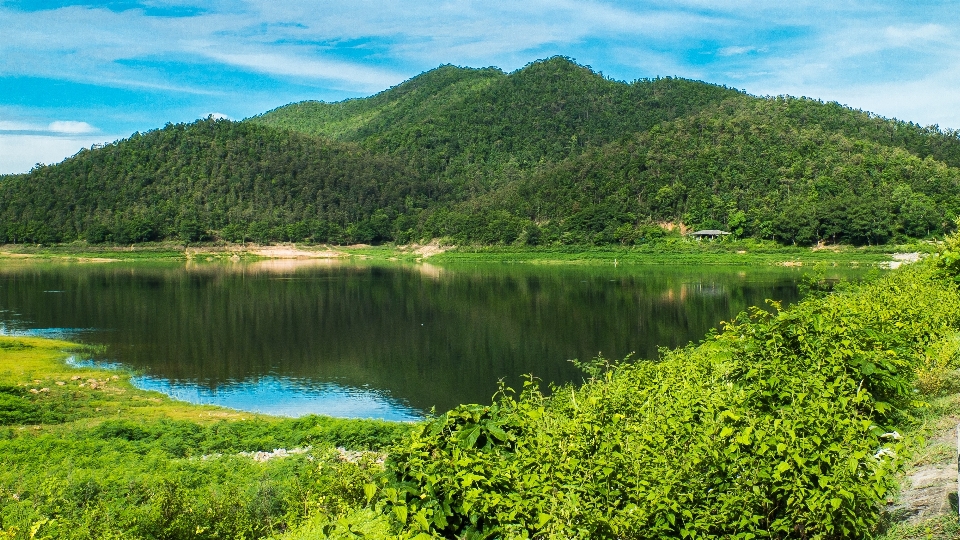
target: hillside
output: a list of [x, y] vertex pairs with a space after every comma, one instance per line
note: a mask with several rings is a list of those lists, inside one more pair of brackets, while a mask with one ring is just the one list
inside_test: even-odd
[[901, 236], [921, 238], [946, 230], [960, 213], [960, 170], [929, 157], [923, 159], [899, 146], [887, 146], [825, 129], [821, 123], [797, 123], [793, 114], [801, 104], [817, 112], [824, 108], [790, 99], [731, 100], [714, 109], [669, 123], [541, 169], [495, 192], [433, 216], [430, 224], [433, 235], [459, 237], [460, 242], [489, 241], [490, 230], [481, 224], [499, 219], [497, 230], [537, 237], [539, 243], [631, 243], [661, 232], [635, 223], [652, 221], [683, 222], [730, 230], [737, 234], [805, 244], [823, 239], [861, 244], [879, 244]]
[[388, 156], [372, 154], [358, 147], [253, 124], [208, 119], [187, 125], [173, 125], [94, 150], [84, 150], [59, 165], [36, 168], [28, 174], [0, 177], [0, 242], [50, 243], [85, 239], [89, 242], [131, 243], [171, 238], [194, 242], [214, 234], [230, 241], [302, 240], [316, 238], [325, 241], [379, 241], [392, 238], [395, 217], [443, 200], [442, 189], [409, 173], [404, 165]]
[[822, 240], [867, 244], [938, 235], [950, 230], [960, 211], [960, 133], [882, 118], [867, 112], [805, 98], [759, 98], [728, 88], [674, 77], [619, 83], [561, 56], [533, 63], [508, 75], [497, 68], [471, 69], [445, 65], [370, 97], [334, 103], [304, 102], [288, 105], [241, 122], [203, 120], [189, 125], [172, 125], [97, 149], [84, 151], [58, 165], [37, 168], [26, 175], [0, 176], [0, 242], [46, 243], [72, 241], [127, 243], [160, 239], [348, 242], [412, 241], [446, 236], [458, 243], [597, 244], [647, 242], [663, 234], [657, 222], [681, 222], [692, 227], [729, 229], [738, 234], [806, 245]]
[[720, 86], [679, 79], [644, 80], [629, 84], [613, 81], [565, 58], [555, 57], [506, 75], [494, 68], [478, 70], [442, 66], [368, 99], [329, 104], [314, 102], [294, 104], [249, 120], [276, 127], [284, 127], [358, 143], [370, 150], [399, 156], [424, 176], [439, 176], [462, 188], [462, 197], [472, 196], [542, 163], [557, 161], [649, 128], [661, 122], [697, 112], [740, 93]]

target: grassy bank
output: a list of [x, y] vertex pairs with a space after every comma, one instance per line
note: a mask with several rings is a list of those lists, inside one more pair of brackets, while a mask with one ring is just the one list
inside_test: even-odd
[[[316, 417], [277, 419], [211, 407], [185, 404], [131, 386], [127, 373], [91, 368], [72, 368], [63, 361], [77, 345], [39, 338], [0, 337], [0, 538], [258, 538], [291, 530], [309, 517], [331, 519], [362, 505], [366, 500], [363, 488], [379, 470], [380, 450], [410, 429], [407, 425], [370, 421], [353, 421]], [[286, 455], [273, 453], [276, 448], [291, 451]], [[337, 451], [338, 445], [357, 452]]]
[[953, 372], [947, 385], [929, 395], [926, 407], [915, 411], [915, 421], [908, 429], [909, 453], [904, 456], [903, 471], [898, 478], [898, 492], [890, 496], [885, 511], [886, 527], [877, 540], [952, 540], [960, 537], [960, 521], [957, 516], [957, 427], [960, 422], [960, 382], [957, 377], [957, 372]]
[[810, 265], [818, 263], [845, 267], [874, 266], [888, 263], [893, 253], [919, 252], [926, 254], [935, 252], [938, 245], [928, 242], [860, 247], [841, 245], [812, 248], [780, 245], [770, 241], [744, 240], [699, 241], [678, 237], [669, 237], [660, 241], [634, 246], [443, 246], [439, 244], [398, 246], [394, 244], [341, 246], [298, 244], [267, 246], [216, 243], [189, 245], [168, 242], [122, 246], [94, 245], [80, 243], [51, 246], [13, 245], [0, 246], [0, 258], [28, 258], [98, 262], [114, 260], [191, 260], [196, 261], [228, 259], [254, 260], [275, 257], [285, 258], [308, 257], [322, 252], [326, 256], [365, 260], [414, 262], [429, 259], [433, 264], [487, 262], [545, 264], [621, 265], [675, 265], [679, 264], [751, 266], [762, 265]]
[[60, 260], [87, 262], [104, 262], [116, 260], [186, 260], [185, 249], [183, 243], [165, 242], [122, 246], [118, 245], [88, 244], [83, 242], [69, 244], [49, 245], [35, 245], [11, 244], [0, 246], [0, 258], [16, 259], [21, 258]]
[[431, 258], [431, 263], [458, 262], [502, 262], [552, 264], [637, 265], [668, 265], [672, 264], [753, 266], [762, 265], [810, 265], [818, 263], [847, 267], [874, 266], [889, 262], [893, 253], [917, 252], [928, 253], [935, 251], [936, 245], [928, 243], [859, 247], [839, 245], [819, 248], [784, 246], [775, 243], [751, 240], [698, 241], [681, 238], [669, 238], [660, 242], [636, 246], [590, 246], [518, 247], [513, 246], [467, 247], [454, 248]]

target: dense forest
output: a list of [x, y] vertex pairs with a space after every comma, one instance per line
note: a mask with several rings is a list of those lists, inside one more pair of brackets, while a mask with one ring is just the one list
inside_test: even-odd
[[868, 244], [943, 234], [960, 213], [960, 132], [887, 119], [832, 103], [793, 97], [760, 98], [717, 85], [675, 78], [646, 79], [628, 83], [611, 80], [566, 58], [554, 57], [508, 74], [496, 68], [470, 69], [444, 65], [371, 97], [332, 103], [310, 101], [288, 105], [242, 122], [209, 119], [169, 126], [95, 149], [85, 150], [57, 165], [39, 167], [26, 174], [0, 176], [0, 243], [49, 243], [74, 241], [130, 243], [162, 239], [243, 241], [408, 242], [441, 237], [463, 244], [631, 244], [651, 241], [664, 234], [662, 223], [677, 223], [800, 245], [823, 241]]
[[444, 198], [436, 181], [422, 180], [399, 161], [388, 156], [373, 154], [355, 145], [344, 144], [247, 123], [208, 119], [187, 125], [173, 125], [94, 150], [85, 150], [58, 165], [36, 168], [28, 174], [4, 177], [0, 186], [0, 241], [48, 243], [84, 239], [90, 242], [134, 243], [170, 238], [191, 242], [216, 237], [233, 242], [318, 239], [324, 241], [377, 241], [395, 238], [391, 229], [398, 215], [411, 215]]

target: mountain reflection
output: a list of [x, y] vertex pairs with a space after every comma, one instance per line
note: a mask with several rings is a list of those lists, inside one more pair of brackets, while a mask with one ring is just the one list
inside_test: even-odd
[[[640, 359], [656, 359], [658, 346], [674, 347], [696, 339], [750, 305], [761, 305], [769, 298], [790, 302], [797, 299], [798, 269], [740, 269], [653, 267], [567, 267], [495, 264], [446, 266], [362, 264], [336, 259], [309, 259], [222, 263], [69, 265], [13, 264], [0, 268], [0, 323], [8, 329], [83, 328], [73, 339], [107, 345], [104, 359], [118, 361], [168, 385], [195, 385], [211, 392], [257, 381], [308, 381], [312, 384], [366, 389], [401, 408], [444, 410], [463, 402], [489, 402], [500, 378], [516, 388], [523, 374], [532, 374], [549, 383], [579, 382], [583, 375], [567, 360], [597, 356], [621, 358], [632, 352]], [[261, 398], [270, 402], [284, 399], [282, 388]]]

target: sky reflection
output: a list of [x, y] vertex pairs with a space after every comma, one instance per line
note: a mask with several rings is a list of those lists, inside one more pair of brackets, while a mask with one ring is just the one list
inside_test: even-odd
[[414, 421], [422, 419], [423, 413], [372, 389], [343, 386], [333, 383], [308, 383], [293, 379], [269, 376], [250, 381], [235, 382], [212, 389], [197, 383], [179, 382], [148, 376], [138, 376], [130, 380], [140, 389], [160, 392], [179, 400], [197, 404], [215, 405], [233, 409], [277, 416], [296, 417], [312, 414], [319, 414], [343, 418], [368, 418], [395, 421]]

